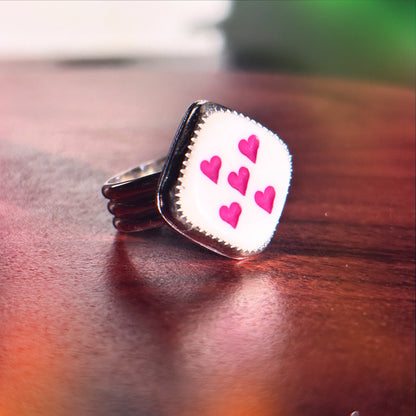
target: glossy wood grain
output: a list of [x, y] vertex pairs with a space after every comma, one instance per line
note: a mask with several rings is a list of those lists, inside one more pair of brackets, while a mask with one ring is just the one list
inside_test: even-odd
[[[209, 73], [146, 71], [136, 67], [90, 69], [39, 64], [1, 64], [0, 69], [0, 416], [42, 415], [251, 416], [351, 415], [414, 415], [414, 333], [415, 294], [414, 233], [414, 92], [409, 89], [347, 81], [239, 73]], [[165, 154], [183, 113], [191, 102], [204, 97], [247, 114], [279, 134], [293, 154], [294, 174], [288, 200], [275, 236], [267, 250], [251, 261], [235, 262], [199, 248], [164, 227], [129, 237], [115, 232], [100, 189], [109, 176]]]

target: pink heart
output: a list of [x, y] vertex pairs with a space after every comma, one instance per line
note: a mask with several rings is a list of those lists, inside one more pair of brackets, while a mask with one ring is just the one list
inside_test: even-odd
[[268, 186], [265, 190], [264, 192], [258, 191], [255, 194], [255, 201], [257, 205], [266, 211], [270, 214], [272, 212], [275, 196], [275, 190], [272, 186]]
[[229, 224], [234, 228], [236, 228], [242, 211], [241, 207], [238, 203], [234, 202], [230, 205], [230, 207], [225, 206], [221, 206], [219, 213], [221, 219]]
[[228, 176], [228, 181], [231, 186], [235, 189], [239, 191], [242, 195], [245, 195], [246, 193], [249, 177], [249, 170], [245, 167], [240, 167], [238, 175], [234, 172], [231, 172]]
[[205, 160], [201, 162], [200, 167], [201, 171], [211, 180], [216, 184], [218, 183], [219, 172], [221, 167], [221, 162], [222, 164], [220, 157], [216, 156], [213, 156], [209, 162]]
[[259, 141], [256, 135], [250, 135], [247, 140], [242, 139], [239, 143], [238, 147], [241, 153], [247, 157], [254, 163], [256, 163], [257, 154], [259, 146]]

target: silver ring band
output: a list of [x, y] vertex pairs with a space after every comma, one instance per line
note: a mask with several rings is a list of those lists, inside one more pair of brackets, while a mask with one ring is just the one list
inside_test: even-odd
[[158, 211], [156, 201], [156, 193], [161, 172], [166, 160], [166, 156], [162, 158], [144, 163], [139, 166], [119, 174], [107, 180], [102, 189], [102, 194], [111, 201], [108, 202], [108, 210], [114, 215], [113, 222], [115, 228], [122, 232], [136, 232], [160, 226], [164, 222]]

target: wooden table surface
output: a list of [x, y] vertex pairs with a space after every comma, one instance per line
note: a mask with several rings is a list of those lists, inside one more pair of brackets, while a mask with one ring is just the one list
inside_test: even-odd
[[[0, 64], [0, 416], [50, 415], [145, 416], [283, 416], [413, 415], [415, 411], [414, 334], [415, 288], [414, 90], [359, 82], [259, 74], [152, 71], [133, 66], [92, 68], [40, 64]], [[294, 172], [288, 199], [276, 234], [267, 250], [253, 260], [236, 262], [201, 249], [165, 227], [137, 235], [117, 235], [99, 188], [109, 176], [166, 153], [180, 119], [190, 102], [204, 97], [247, 114], [279, 134], [293, 154]]]

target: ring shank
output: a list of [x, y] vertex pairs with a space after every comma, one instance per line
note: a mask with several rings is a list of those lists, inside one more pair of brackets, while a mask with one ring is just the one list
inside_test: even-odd
[[144, 163], [141, 165], [117, 175], [107, 180], [103, 187], [110, 186], [118, 186], [128, 182], [143, 178], [156, 173], [160, 174], [167, 158], [165, 157]]
[[148, 162], [110, 178], [102, 187], [103, 196], [109, 199], [108, 208], [110, 212], [114, 215], [113, 224], [120, 232], [134, 232], [141, 231], [159, 226], [164, 222], [157, 209], [156, 196], [159, 178], [166, 159], [165, 157], [152, 161]]

